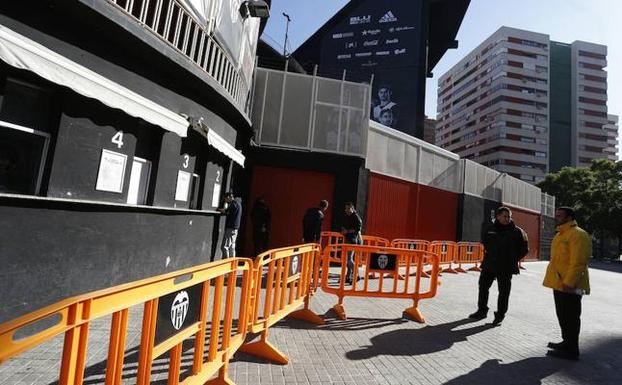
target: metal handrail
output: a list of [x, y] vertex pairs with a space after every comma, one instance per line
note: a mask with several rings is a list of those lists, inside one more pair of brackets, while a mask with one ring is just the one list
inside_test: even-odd
[[250, 107], [247, 101], [250, 89], [247, 82], [235, 67], [232, 60], [225, 51], [211, 35], [208, 29], [197, 20], [176, 0], [144, 0], [137, 2], [133, 0], [106, 0], [131, 17], [194, 63], [218, 83], [248, 116]]

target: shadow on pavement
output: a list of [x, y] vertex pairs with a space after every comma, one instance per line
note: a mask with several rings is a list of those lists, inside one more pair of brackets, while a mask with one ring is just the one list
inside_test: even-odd
[[360, 360], [378, 356], [379, 355], [398, 355], [409, 356], [427, 354], [446, 350], [452, 347], [455, 342], [466, 341], [467, 337], [484, 331], [494, 327], [490, 324], [485, 324], [463, 329], [451, 330], [455, 328], [475, 321], [468, 319], [464, 319], [448, 323], [432, 326], [428, 326], [418, 329], [404, 329], [394, 330], [374, 336], [370, 339], [371, 345], [352, 351], [346, 353], [347, 358], [353, 360]]
[[622, 261], [600, 261], [592, 260], [589, 265], [589, 268], [594, 269], [609, 271], [618, 273], [622, 273]]
[[[565, 377], [575, 379], [572, 383], [593, 384], [622, 384], [622, 375], [618, 369], [618, 361], [622, 353], [622, 338], [614, 338], [595, 342], [582, 352], [581, 361], [569, 361], [545, 356], [541, 357], [533, 357], [518, 361], [504, 364], [498, 359], [489, 359], [478, 368], [464, 375], [454, 378], [443, 385], [469, 385], [476, 384], [480, 385], [497, 384], [530, 385], [542, 385], [542, 380], [557, 372], [563, 372]], [[547, 350], [543, 347], [543, 352]]]
[[324, 313], [323, 317], [325, 321], [325, 325], [316, 325], [304, 321], [293, 319], [285, 319], [271, 327], [276, 328], [305, 329], [323, 331], [324, 330], [335, 331], [333, 330], [354, 331], [379, 328], [413, 322], [402, 318], [392, 319], [370, 318], [348, 318], [345, 320], [341, 320], [337, 319], [332, 309]]

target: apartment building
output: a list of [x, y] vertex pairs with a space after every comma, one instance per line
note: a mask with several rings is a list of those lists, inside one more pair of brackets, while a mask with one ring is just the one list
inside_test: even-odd
[[614, 145], [617, 151], [614, 155], [608, 155], [608, 159], [615, 161], [619, 159], [618, 156], [620, 152], [619, 137], [619, 116], [610, 114], [608, 116], [608, 121], [606, 125], [604, 125], [604, 129], [607, 134], [607, 141], [610, 146]]
[[545, 34], [505, 27], [501, 27], [481, 44], [440, 78], [438, 88], [438, 119], [436, 135], [436, 144], [469, 159], [529, 182], [536, 183], [542, 180], [547, 172], [557, 170], [566, 165], [587, 166], [592, 159], [615, 156], [614, 138], [607, 137], [606, 76], [606, 46], [578, 41], [568, 44], [554, 42]]

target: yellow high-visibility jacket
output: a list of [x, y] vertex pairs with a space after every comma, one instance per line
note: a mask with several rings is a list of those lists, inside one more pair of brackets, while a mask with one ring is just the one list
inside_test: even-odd
[[578, 226], [576, 221], [571, 221], [557, 227], [558, 232], [552, 241], [551, 258], [544, 278], [543, 285], [550, 288], [561, 291], [563, 288], [563, 284], [576, 289], [582, 289], [585, 294], [589, 294], [590, 290], [589, 284], [588, 263], [592, 255], [592, 243], [590, 235]]

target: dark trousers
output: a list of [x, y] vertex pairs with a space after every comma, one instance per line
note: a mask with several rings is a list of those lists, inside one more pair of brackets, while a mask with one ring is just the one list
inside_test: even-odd
[[255, 251], [255, 257], [263, 252], [268, 250], [269, 244], [269, 233], [255, 230], [253, 234], [253, 238]]
[[578, 352], [578, 342], [580, 329], [581, 302], [583, 296], [554, 290], [554, 297], [556, 313], [561, 330], [563, 340], [569, 351]]
[[498, 290], [499, 292], [497, 306], [497, 314], [500, 318], [504, 316], [508, 309], [509, 298], [511, 287], [512, 273], [503, 273], [499, 274], [487, 270], [483, 270], [480, 275], [479, 284], [478, 309], [481, 311], [488, 311], [488, 306], [489, 290], [494, 280], [496, 279], [498, 284]]

